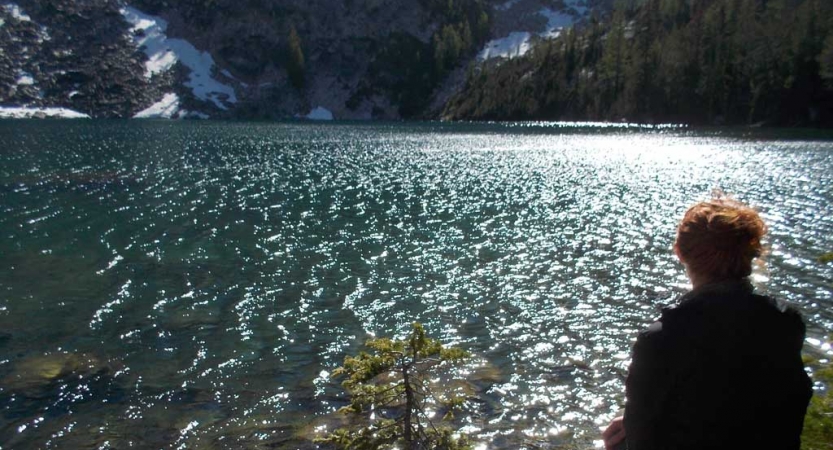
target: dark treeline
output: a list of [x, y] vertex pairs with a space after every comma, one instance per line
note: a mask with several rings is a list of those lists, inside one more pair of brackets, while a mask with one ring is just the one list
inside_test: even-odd
[[452, 119], [618, 120], [704, 124], [833, 125], [833, 0], [620, 0], [610, 17], [603, 21], [593, 19], [585, 27], [565, 32], [560, 38], [540, 44], [527, 56], [471, 72], [465, 89], [447, 105], [445, 116]]
[[418, 0], [432, 17], [437, 26], [429, 42], [423, 42], [416, 37], [405, 33], [392, 33], [387, 36], [385, 43], [375, 50], [368, 76], [346, 106], [352, 109], [364, 99], [384, 92], [398, 108], [399, 114], [405, 118], [422, 117], [429, 103], [432, 93], [448, 74], [463, 60], [470, 59], [488, 38], [490, 23], [487, 4], [482, 0]]

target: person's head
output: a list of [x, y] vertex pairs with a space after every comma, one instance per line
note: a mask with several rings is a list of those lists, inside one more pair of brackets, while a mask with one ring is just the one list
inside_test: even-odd
[[709, 201], [696, 204], [688, 209], [678, 227], [676, 241], [674, 245], [675, 252], [686, 267], [692, 280], [697, 279], [710, 282], [745, 278], [751, 274], [753, 258], [761, 256], [763, 249], [761, 240], [767, 231], [767, 227], [757, 212], [748, 206], [734, 200], [718, 197]]

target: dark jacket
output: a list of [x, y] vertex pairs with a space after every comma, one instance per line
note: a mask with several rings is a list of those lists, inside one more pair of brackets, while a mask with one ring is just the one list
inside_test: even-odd
[[795, 309], [772, 298], [754, 294], [752, 286], [745, 280], [704, 286], [682, 297], [678, 306], [663, 310], [661, 318], [638, 336], [626, 384], [625, 430], [628, 450], [731, 449], [799, 449], [804, 416], [812, 391], [811, 381], [804, 370], [801, 353], [806, 327]]

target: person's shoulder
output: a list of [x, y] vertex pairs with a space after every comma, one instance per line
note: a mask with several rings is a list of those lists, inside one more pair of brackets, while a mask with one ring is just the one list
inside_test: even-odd
[[755, 294], [752, 297], [758, 304], [763, 306], [770, 315], [776, 319], [797, 329], [804, 330], [805, 326], [802, 314], [796, 306], [782, 299], [768, 295]]
[[639, 337], [646, 339], [655, 338], [661, 336], [663, 333], [663, 323], [661, 318], [651, 324], [646, 328], [639, 333]]
[[681, 327], [689, 325], [701, 314], [702, 310], [708, 308], [708, 301], [701, 296], [693, 297], [683, 296], [674, 305], [663, 308], [660, 317], [657, 322], [661, 324], [654, 330], [669, 332]]
[[700, 332], [699, 330], [707, 329], [719, 313], [720, 300], [710, 293], [700, 293], [690, 293], [680, 297], [675, 305], [663, 308], [660, 318], [654, 323], [642, 332], [642, 336], [647, 339], [670, 341], [675, 341]]
[[670, 341], [673, 341], [673, 333], [667, 324], [662, 320], [666, 313], [663, 313], [663, 317], [650, 324], [648, 327], [640, 331], [637, 336], [635, 347], [642, 349], [651, 348], [655, 350], [659, 350], [668, 345]]
[[794, 305], [780, 298], [770, 295], [766, 295], [755, 293], [753, 296], [756, 300], [765, 304], [773, 310], [791, 317], [800, 316], [801, 315], [799, 309]]

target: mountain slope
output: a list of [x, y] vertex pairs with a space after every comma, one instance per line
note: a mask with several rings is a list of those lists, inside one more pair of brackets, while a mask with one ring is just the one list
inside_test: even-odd
[[523, 57], [473, 73], [462, 90], [447, 105], [443, 115], [448, 119], [533, 120], [572, 120], [658, 122], [680, 122], [698, 124], [762, 124], [786, 126], [833, 126], [833, 3], [826, 0], [645, 0], [620, 3], [620, 7], [608, 20], [597, 21], [538, 47]]
[[[156, 89], [141, 76], [142, 56], [126, 36], [123, 20], [115, 2], [66, 2], [46, 0], [21, 0], [16, 3], [4, 2], [0, 4], [0, 104], [63, 107], [102, 117], [123, 117], [152, 98]], [[159, 81], [156, 85], [171, 83], [167, 78]]]
[[589, 5], [583, 0], [280, 0], [146, 0], [89, 2], [78, 0], [1, 0], [0, 5], [0, 105], [69, 108], [94, 117], [296, 117], [315, 112], [310, 118], [385, 119], [431, 117], [462, 85], [469, 64], [495, 63], [520, 52], [505, 41], [520, 33], [524, 51], [576, 21], [586, 20]]

